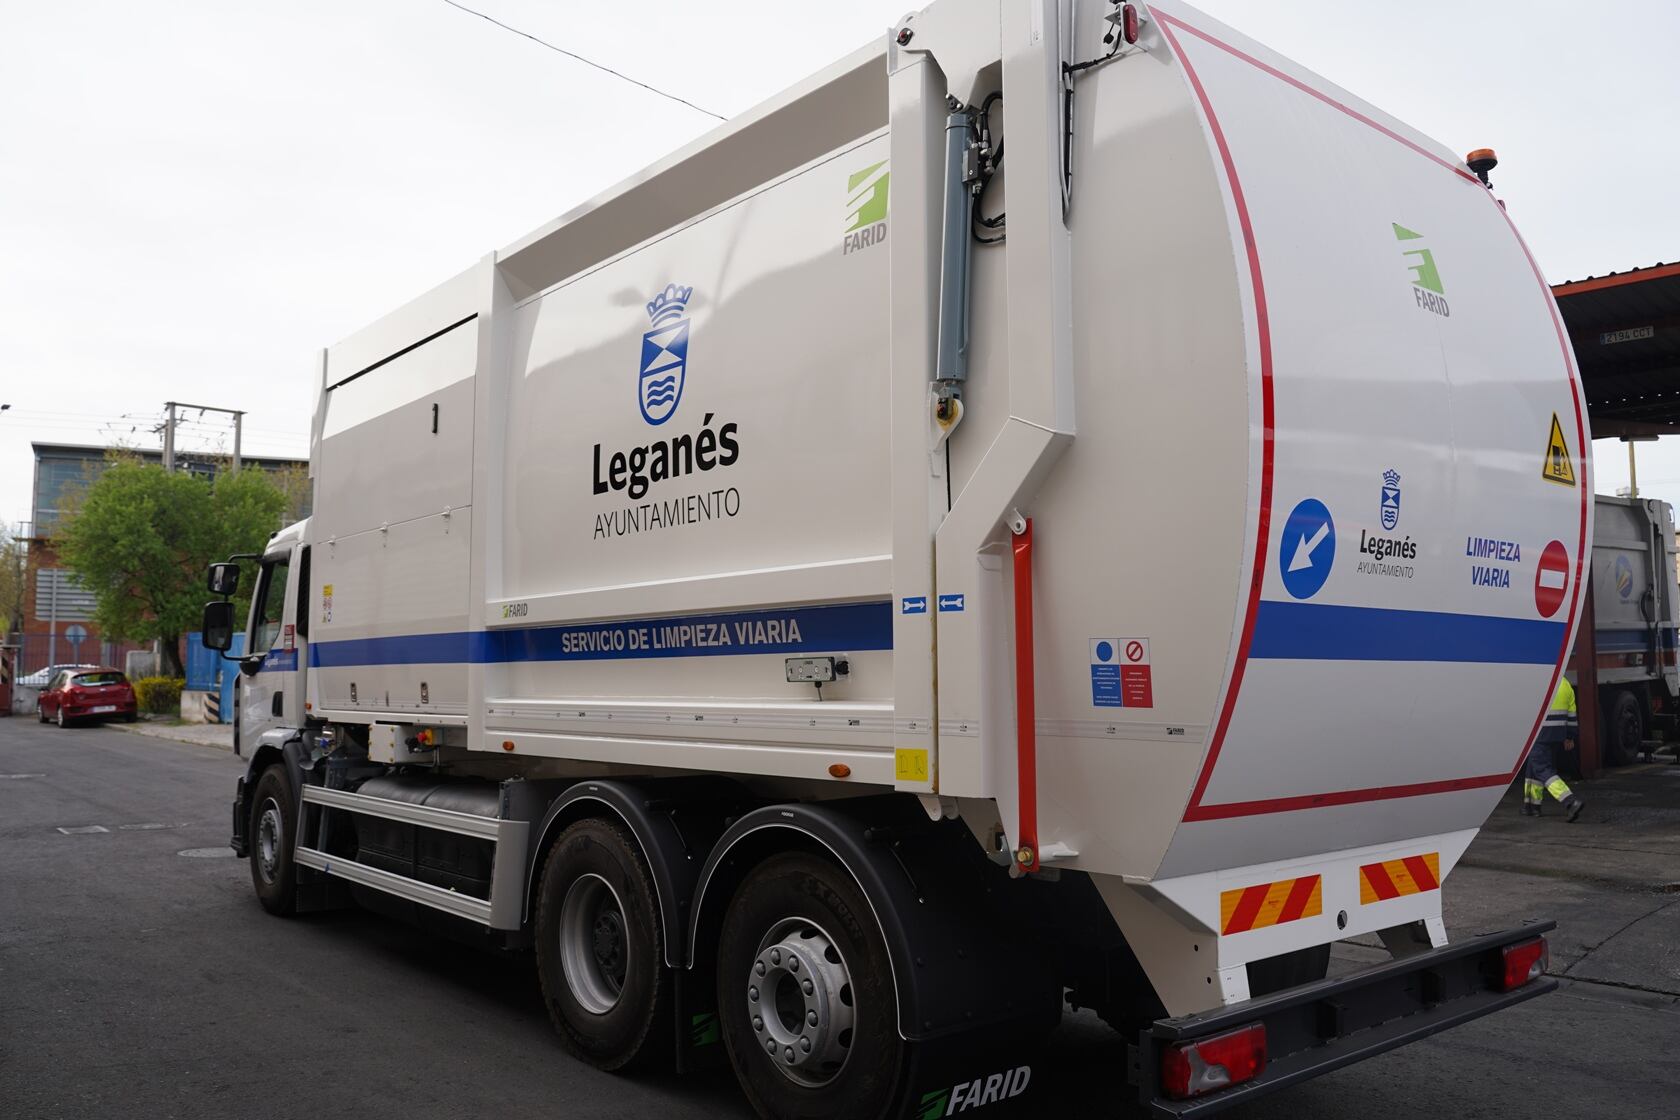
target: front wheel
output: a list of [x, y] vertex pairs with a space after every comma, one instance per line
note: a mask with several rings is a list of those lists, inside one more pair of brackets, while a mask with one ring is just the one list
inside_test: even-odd
[[277, 764], [269, 767], [260, 776], [253, 794], [247, 835], [251, 838], [250, 861], [253, 886], [264, 908], [273, 914], [284, 916], [292, 914], [296, 907], [296, 872], [292, 854], [296, 807], [283, 766]]
[[555, 1028], [569, 1050], [601, 1069], [617, 1070], [639, 1064], [665, 1049], [672, 984], [664, 959], [658, 903], [652, 878], [635, 842], [624, 829], [603, 819], [583, 819], [565, 828], [544, 863], [536, 916], [536, 953], [541, 988]]
[[749, 874], [725, 912], [718, 955], [718, 1008], [725, 1043], [737, 1076], [756, 1111], [767, 1117], [797, 1116], [811, 1120], [876, 1117], [886, 1114], [898, 1097], [908, 1060], [907, 1047], [898, 1034], [891, 962], [870, 905], [849, 875], [834, 864], [801, 852], [772, 856]]
[[37, 711], [38, 721], [42, 724], [46, 724], [50, 722], [48, 717], [45, 712], [43, 705], [38, 700]]

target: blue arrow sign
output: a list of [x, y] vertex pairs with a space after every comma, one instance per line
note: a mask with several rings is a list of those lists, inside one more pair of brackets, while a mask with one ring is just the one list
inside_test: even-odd
[[964, 594], [946, 594], [938, 596], [938, 611], [943, 612], [960, 612], [964, 610]]
[[906, 615], [913, 614], [926, 614], [928, 609], [927, 596], [915, 596], [913, 597], [902, 597], [901, 602], [901, 613]]
[[1333, 519], [1326, 506], [1320, 500], [1308, 498], [1301, 501], [1293, 509], [1284, 525], [1278, 552], [1279, 571], [1285, 588], [1294, 599], [1308, 599], [1317, 593], [1327, 580], [1334, 562], [1336, 542]]

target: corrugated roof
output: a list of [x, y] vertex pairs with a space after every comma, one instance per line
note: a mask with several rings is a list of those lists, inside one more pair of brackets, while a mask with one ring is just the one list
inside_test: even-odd
[[1566, 282], [1553, 286], [1577, 358], [1595, 435], [1652, 434], [1649, 425], [1680, 432], [1680, 263], [1659, 263], [1649, 266]]

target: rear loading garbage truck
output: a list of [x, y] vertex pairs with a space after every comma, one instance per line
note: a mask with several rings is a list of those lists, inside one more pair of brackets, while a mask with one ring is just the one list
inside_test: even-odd
[[1676, 638], [1680, 617], [1680, 583], [1677, 579], [1675, 526], [1672, 507], [1660, 500], [1595, 496], [1595, 535], [1592, 554], [1593, 627], [1605, 761], [1623, 766], [1650, 752], [1649, 738], [1673, 739], [1680, 704], [1680, 668], [1676, 662]]
[[[1571, 648], [1590, 533], [1583, 396], [1547, 284], [1485, 181], [1491, 156], [1466, 161], [1381, 111], [1184, 5], [939, 0], [856, 52], [323, 352], [312, 440], [313, 516], [274, 535], [257, 563], [239, 720], [249, 770], [233, 801], [233, 838], [265, 907], [282, 915], [352, 901], [533, 956], [563, 1044], [604, 1069], [727, 1062], [764, 1117], [929, 1117], [1023, 1106], [1044, 1084], [1031, 1049], [1072, 1002], [1124, 1032], [1131, 1059], [1113, 1094], [1162, 1116], [1201, 1115], [1547, 992], [1545, 923], [1447, 937], [1440, 888], [1520, 765]], [[1332, 942], [1376, 934], [1393, 960], [1327, 980]], [[1573, 486], [1542, 477], [1554, 417], [1577, 465]], [[214, 643], [234, 623], [224, 601], [206, 608]], [[238, 585], [233, 561], [211, 571], [213, 592]]]

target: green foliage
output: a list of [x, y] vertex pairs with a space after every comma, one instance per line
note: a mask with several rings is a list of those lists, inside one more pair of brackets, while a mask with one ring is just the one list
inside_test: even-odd
[[149, 713], [164, 715], [179, 715], [181, 694], [186, 681], [181, 678], [159, 677], [145, 677], [132, 682], [138, 708]]
[[[261, 470], [221, 471], [213, 484], [188, 473], [174, 472], [128, 457], [117, 457], [62, 516], [55, 536], [60, 556], [96, 598], [95, 621], [108, 637], [140, 641], [160, 639], [165, 673], [182, 674], [180, 635], [197, 628], [204, 603], [211, 597], [205, 588], [206, 565], [238, 552], [258, 552], [280, 524], [287, 498]], [[237, 614], [248, 606], [251, 578], [243, 580]]]
[[23, 622], [26, 583], [25, 556], [22, 546], [0, 529], [0, 638], [13, 631], [21, 629]]

